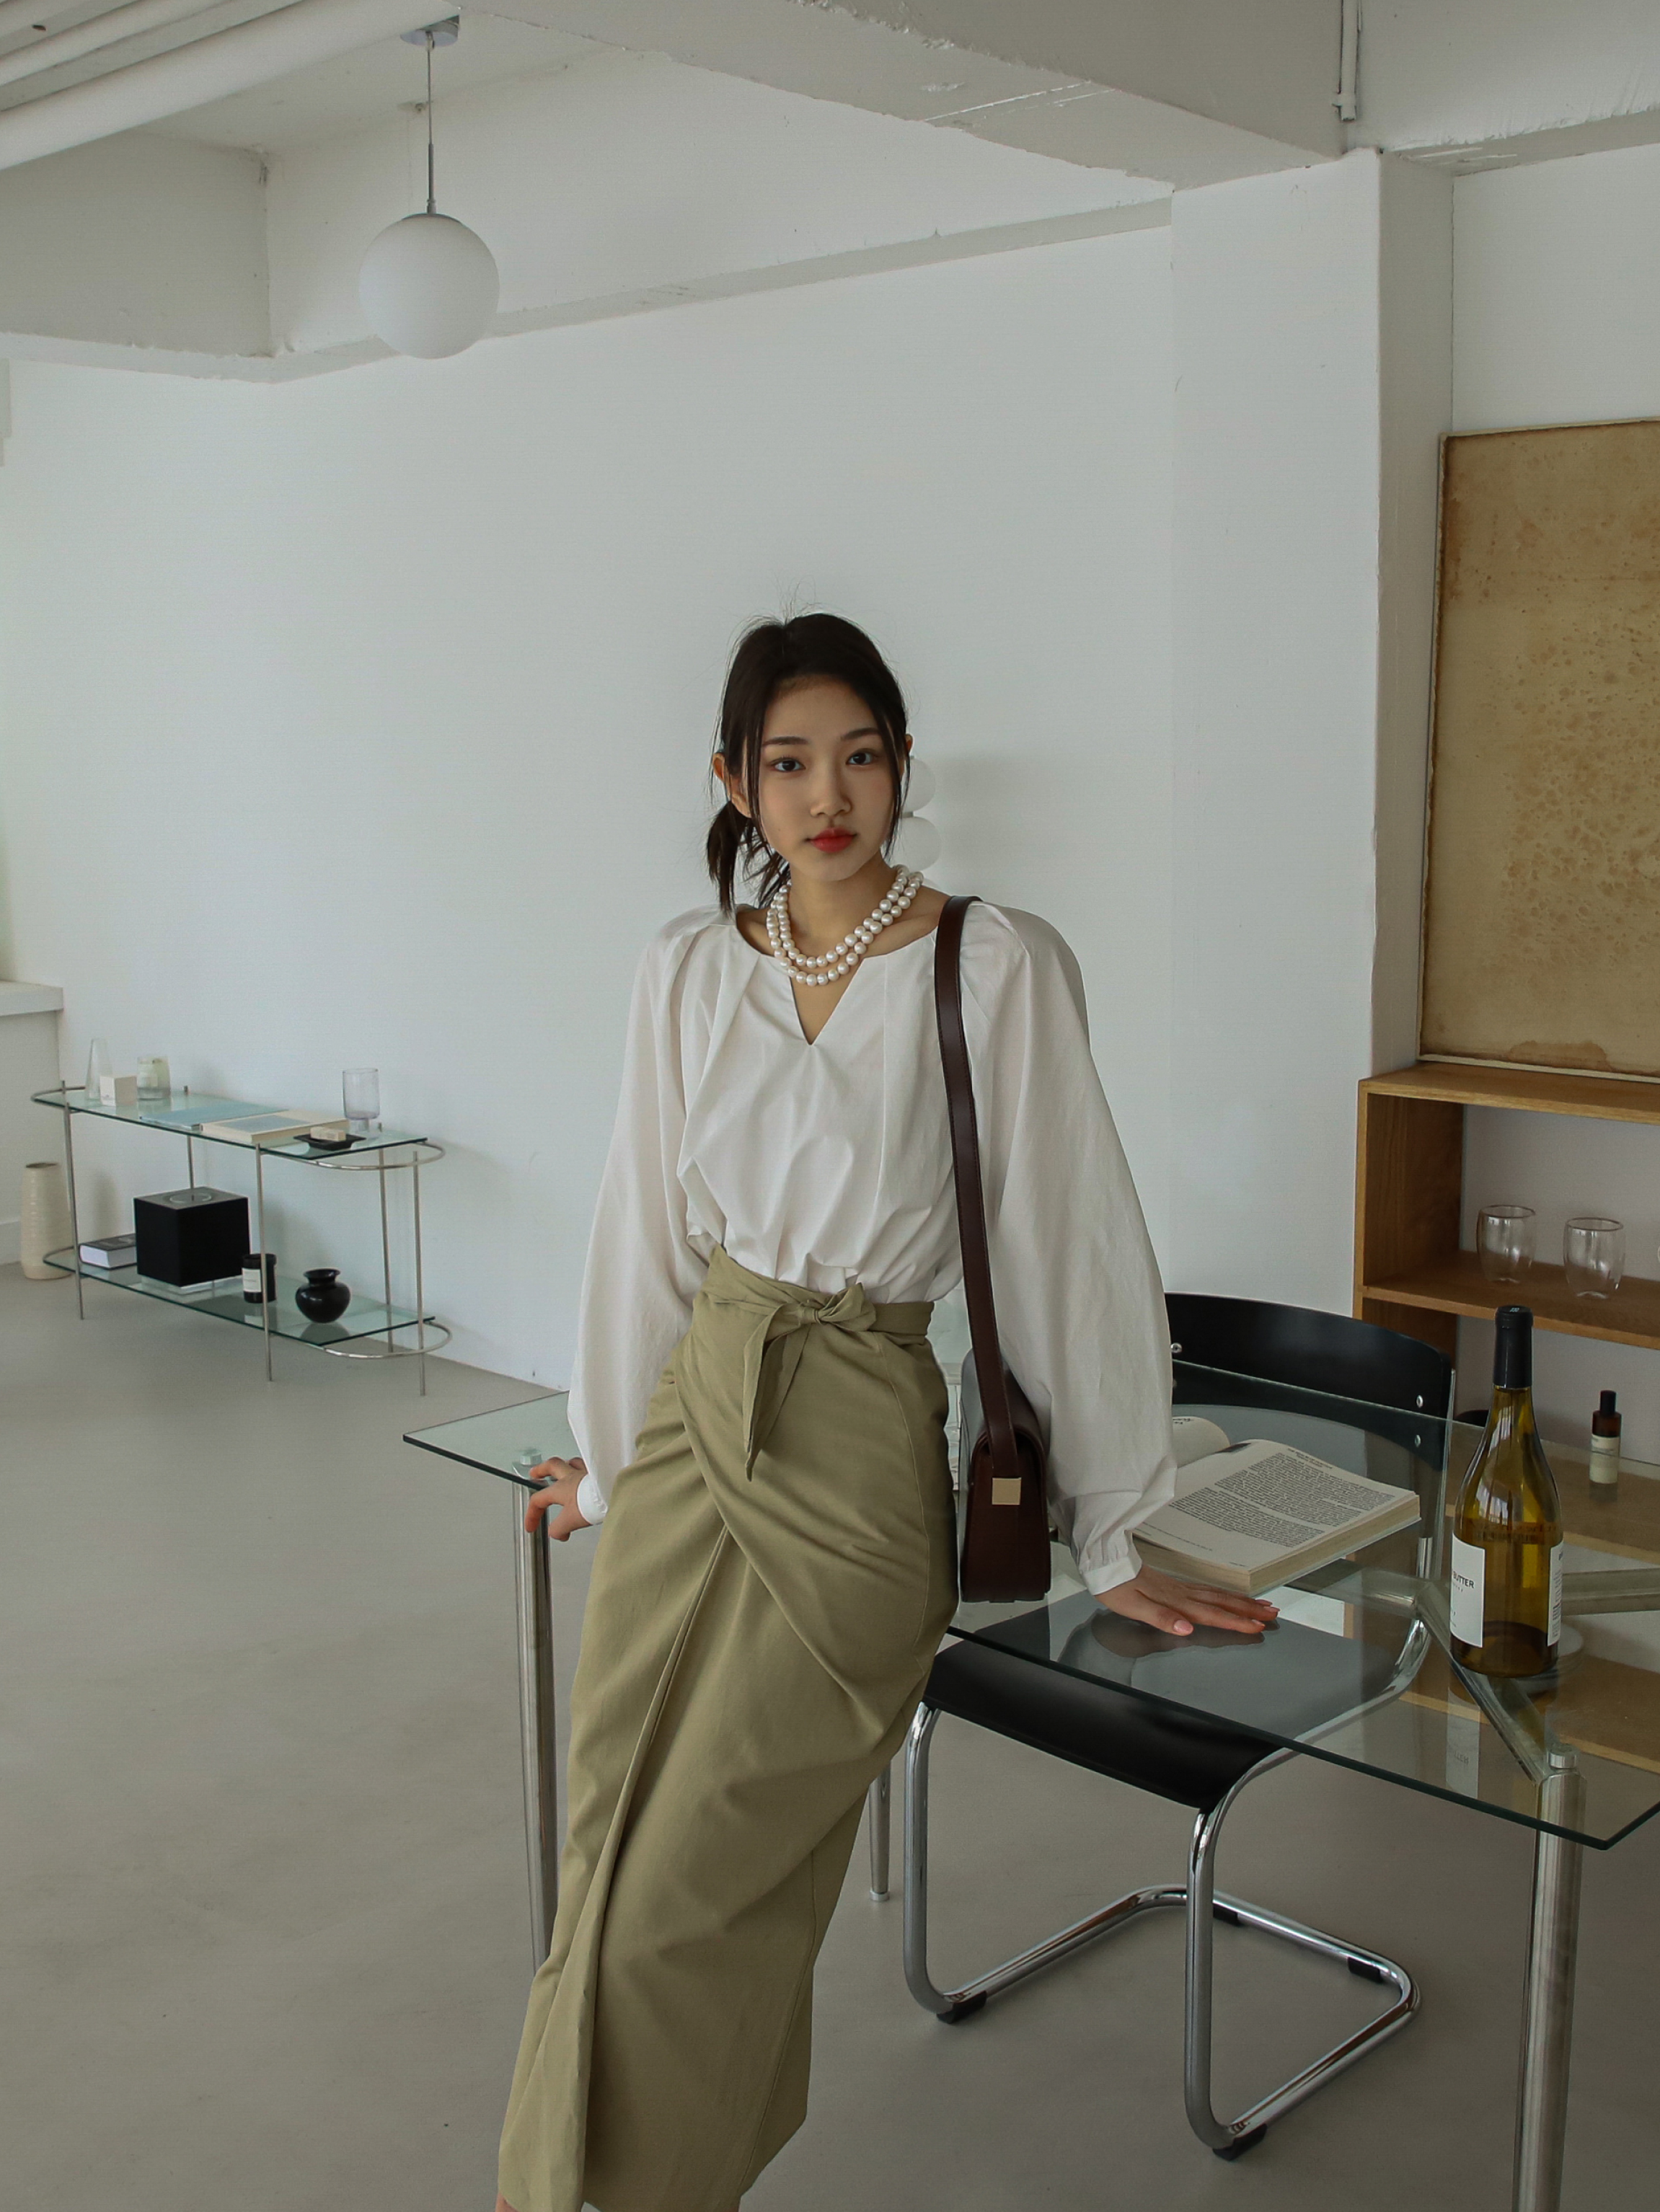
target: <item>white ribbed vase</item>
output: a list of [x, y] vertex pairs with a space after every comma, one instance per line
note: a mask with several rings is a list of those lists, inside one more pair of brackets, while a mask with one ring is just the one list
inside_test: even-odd
[[56, 1160], [27, 1164], [23, 1172], [21, 1207], [20, 1248], [22, 1273], [33, 1280], [63, 1280], [58, 1271], [44, 1264], [46, 1252], [63, 1250], [71, 1243], [72, 1231], [63, 1168]]

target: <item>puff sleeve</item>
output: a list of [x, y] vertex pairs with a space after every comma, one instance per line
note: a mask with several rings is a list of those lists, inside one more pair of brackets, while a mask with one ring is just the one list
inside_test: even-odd
[[1131, 1531], [1173, 1494], [1171, 1349], [1162, 1286], [1135, 1189], [1090, 1049], [1081, 979], [1068, 946], [1039, 918], [979, 904], [970, 908], [964, 940], [964, 1001], [977, 1010], [968, 1032], [980, 1124], [993, 1279], [1003, 1352], [1048, 1431], [1052, 1510], [1089, 1589], [1099, 1595], [1134, 1577], [1140, 1567]]
[[604, 1517], [614, 1477], [628, 1464], [663, 1368], [688, 1325], [706, 1265], [687, 1241], [687, 1203], [678, 1170], [686, 1117], [679, 1032], [686, 931], [684, 916], [651, 940], [639, 963], [630, 1002], [619, 1105], [598, 1197], [584, 1270], [569, 1416], [587, 1472], [578, 1492], [578, 1508], [591, 1524]]

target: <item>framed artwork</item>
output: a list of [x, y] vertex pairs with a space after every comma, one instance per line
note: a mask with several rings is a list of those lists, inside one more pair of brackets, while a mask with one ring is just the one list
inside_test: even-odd
[[1420, 1006], [1422, 1056], [1660, 1079], [1660, 420], [1451, 436], [1444, 441], [1438, 620]]

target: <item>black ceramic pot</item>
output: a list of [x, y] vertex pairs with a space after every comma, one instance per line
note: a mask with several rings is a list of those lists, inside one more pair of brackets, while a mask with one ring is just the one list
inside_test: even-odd
[[337, 1270], [331, 1268], [307, 1269], [306, 1280], [295, 1292], [295, 1301], [300, 1311], [312, 1322], [330, 1322], [337, 1320], [348, 1310], [351, 1297], [350, 1288], [337, 1279]]

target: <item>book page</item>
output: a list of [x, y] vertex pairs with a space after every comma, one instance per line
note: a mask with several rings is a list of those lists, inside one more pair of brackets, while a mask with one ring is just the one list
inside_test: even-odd
[[1226, 1432], [1218, 1424], [1203, 1416], [1178, 1412], [1172, 1414], [1172, 1442], [1177, 1468], [1184, 1469], [1199, 1458], [1228, 1449], [1231, 1442]]
[[1292, 1447], [1259, 1440], [1195, 1462], [1178, 1472], [1177, 1500], [1152, 1516], [1136, 1532], [1151, 1541], [1196, 1556], [1251, 1568], [1268, 1565], [1286, 1553], [1330, 1534], [1353, 1528], [1412, 1494], [1346, 1472]]

